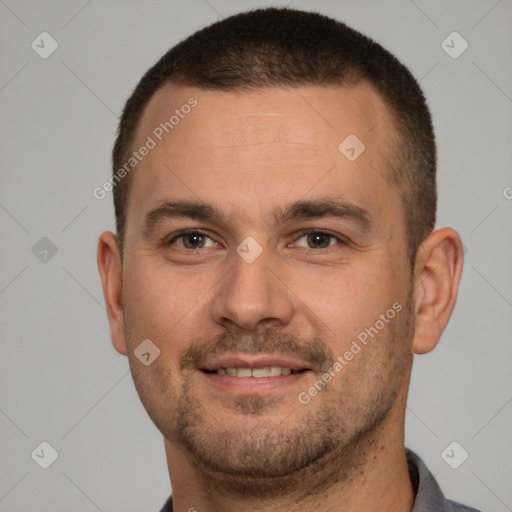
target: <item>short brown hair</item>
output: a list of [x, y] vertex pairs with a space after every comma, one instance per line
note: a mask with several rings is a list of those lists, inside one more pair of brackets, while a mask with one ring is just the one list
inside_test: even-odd
[[[251, 90], [266, 87], [294, 87], [310, 85], [352, 86], [362, 81], [370, 83], [380, 95], [390, 112], [398, 137], [396, 157], [390, 164], [389, 180], [400, 192], [403, 201], [408, 241], [408, 253], [413, 265], [418, 247], [433, 229], [436, 221], [436, 145], [430, 113], [420, 86], [408, 69], [378, 43], [341, 22], [320, 14], [290, 9], [268, 8], [241, 13], [224, 19], [198, 31], [169, 50], [142, 78], [129, 98], [123, 111], [113, 152], [113, 174], [129, 159], [136, 128], [150, 99], [166, 83], [195, 86], [204, 89], [228, 91]], [[118, 239], [122, 253], [125, 229], [127, 203], [131, 179], [128, 175], [114, 186], [114, 201]]]

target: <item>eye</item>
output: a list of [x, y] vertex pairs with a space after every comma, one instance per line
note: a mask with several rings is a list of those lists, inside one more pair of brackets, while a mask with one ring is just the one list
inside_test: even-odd
[[[303, 247], [315, 249], [322, 249], [330, 247], [336, 245], [340, 243], [344, 243], [341, 239], [329, 233], [324, 232], [320, 231], [313, 231], [304, 234], [298, 238], [294, 245], [299, 247]], [[305, 242], [301, 242], [302, 239]]]
[[172, 246], [173, 245], [183, 249], [199, 249], [207, 247], [213, 247], [217, 245], [210, 237], [203, 233], [199, 231], [189, 230], [191, 231], [186, 230], [181, 232], [172, 238], [166, 245]]

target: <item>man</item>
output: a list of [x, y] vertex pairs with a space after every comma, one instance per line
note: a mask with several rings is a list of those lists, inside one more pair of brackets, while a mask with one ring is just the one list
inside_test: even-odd
[[162, 510], [187, 511], [435, 511], [474, 510], [445, 499], [434, 478], [416, 455], [404, 447], [404, 419], [413, 355], [434, 350], [454, 308], [462, 267], [462, 243], [457, 233], [451, 228], [434, 229], [436, 206], [436, 150], [430, 115], [421, 90], [409, 71], [381, 46], [343, 24], [315, 13], [271, 8], [235, 15], [196, 33], [169, 51], [142, 79], [126, 104], [113, 154], [113, 186], [118, 235], [103, 233], [99, 239], [98, 258], [114, 348], [128, 357], [135, 385], [145, 408], [164, 438], [173, 495]]

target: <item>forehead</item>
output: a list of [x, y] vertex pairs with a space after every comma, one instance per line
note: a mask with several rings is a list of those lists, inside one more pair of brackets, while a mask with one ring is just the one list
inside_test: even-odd
[[[382, 130], [373, 130], [381, 119], [387, 115], [387, 108], [372, 86], [364, 81], [352, 87], [311, 86], [296, 88], [265, 88], [246, 91], [219, 91], [167, 84], [154, 94], [144, 111], [135, 135], [139, 139], [155, 131], [161, 123], [171, 122], [173, 139], [177, 142], [184, 138], [191, 139], [190, 123], [194, 122], [195, 143], [202, 147], [215, 146], [218, 141], [240, 145], [250, 139], [252, 143], [278, 142], [282, 139], [290, 139], [295, 142], [325, 145], [329, 137], [339, 138], [347, 128], [352, 128], [370, 143]], [[283, 126], [283, 119], [299, 121], [294, 125]], [[197, 105], [189, 109], [192, 97]], [[182, 122], [192, 112], [191, 121]]]
[[336, 195], [336, 186], [343, 195], [368, 203], [382, 195], [379, 187], [385, 186], [386, 161], [391, 154], [388, 143], [389, 133], [393, 130], [386, 106], [370, 85], [363, 83], [350, 88], [313, 86], [297, 88], [268, 88], [249, 91], [226, 92], [167, 84], [150, 99], [137, 129], [133, 149], [144, 146], [151, 140], [152, 149], [140, 162], [133, 173], [130, 196], [139, 214], [170, 196], [193, 200], [199, 199], [226, 207], [230, 198], [250, 206], [249, 190], [255, 206], [261, 209], [271, 194], [276, 202], [301, 199], [306, 195]]

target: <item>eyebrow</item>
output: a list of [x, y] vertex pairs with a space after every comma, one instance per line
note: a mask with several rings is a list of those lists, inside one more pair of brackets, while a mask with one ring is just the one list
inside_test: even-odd
[[362, 231], [367, 232], [373, 227], [372, 219], [368, 211], [354, 204], [344, 200], [328, 199], [321, 200], [297, 201], [283, 208], [278, 208], [274, 213], [274, 219], [276, 225], [292, 221], [296, 221], [327, 218], [334, 218], [348, 220], [358, 224]]
[[[280, 225], [288, 222], [327, 218], [336, 218], [350, 221], [358, 225], [362, 231], [369, 232], [373, 224], [372, 219], [368, 211], [352, 203], [343, 200], [327, 199], [320, 200], [305, 200], [293, 202], [285, 207], [278, 207], [273, 213], [274, 225]], [[167, 220], [179, 218], [184, 218], [204, 221], [219, 222], [226, 218], [222, 210], [208, 203], [192, 201], [167, 201], [147, 212], [144, 221], [144, 232], [149, 234], [156, 227]]]
[[159, 224], [169, 219], [180, 218], [185, 218], [206, 221], [219, 221], [223, 216], [222, 211], [215, 207], [209, 204], [199, 202], [187, 201], [167, 201], [151, 210], [146, 214], [144, 221], [144, 232], [149, 233]]

